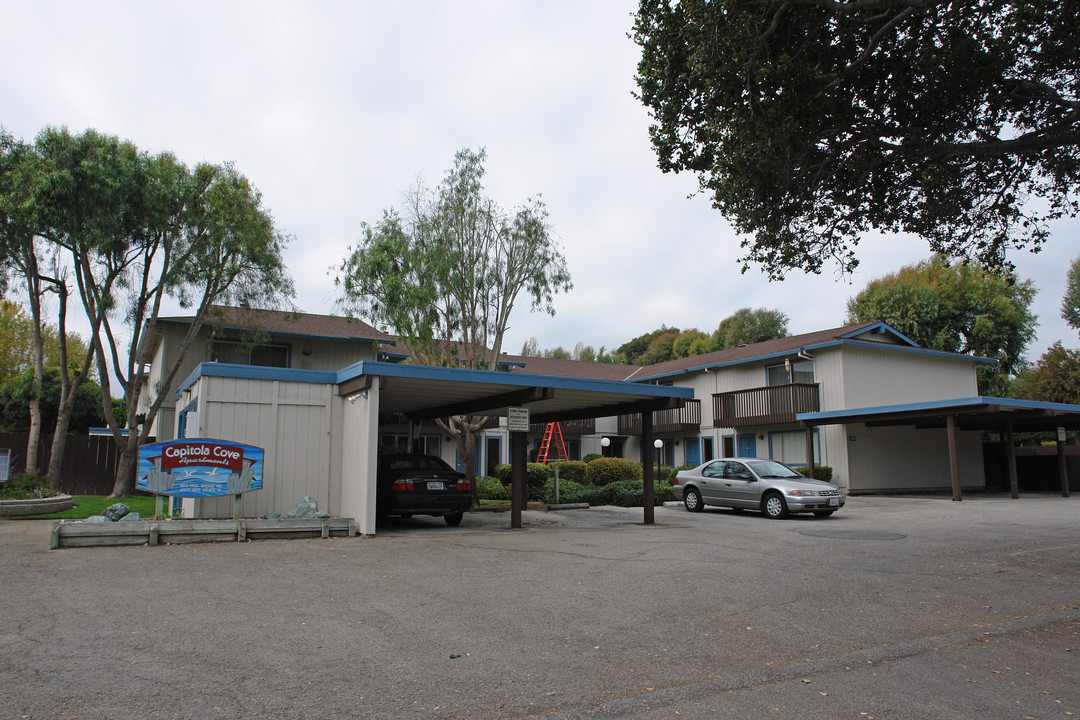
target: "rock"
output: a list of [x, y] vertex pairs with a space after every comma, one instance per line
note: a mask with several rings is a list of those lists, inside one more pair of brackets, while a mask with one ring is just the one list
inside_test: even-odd
[[101, 514], [112, 521], [117, 521], [119, 520], [131, 512], [130, 507], [123, 503], [117, 503], [112, 505]]
[[329, 512], [323, 511], [319, 511], [314, 514], [315, 518], [323, 519], [332, 517]]
[[284, 516], [278, 513], [267, 513], [262, 516], [262, 519], [283, 519]]
[[121, 522], [128, 521], [137, 521], [141, 519], [139, 513], [135, 512], [130, 512], [119, 519]]
[[103, 523], [112, 522], [111, 519], [102, 515], [97, 515], [95, 516], [91, 516], [83, 520], [82, 522], [99, 523]]
[[317, 506], [315, 499], [309, 496], [305, 496], [286, 516], [288, 518], [316, 518]]

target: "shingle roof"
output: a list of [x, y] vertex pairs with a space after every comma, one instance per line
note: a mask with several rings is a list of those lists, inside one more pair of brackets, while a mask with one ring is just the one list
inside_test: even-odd
[[695, 356], [667, 361], [644, 367], [635, 379], [648, 378], [680, 373], [692, 369], [741, 362], [786, 353], [796, 352], [802, 348], [842, 339], [861, 330], [879, 324], [875, 322], [865, 322], [808, 333], [769, 340], [739, 347], [726, 349]]
[[509, 372], [599, 380], [625, 380], [641, 370], [639, 366], [592, 362], [564, 359], [522, 356], [502, 354], [499, 359], [501, 363], [510, 363]]
[[[393, 342], [393, 338], [360, 320], [343, 317], [293, 312], [219, 306], [213, 306], [204, 321], [204, 326], [223, 331], [245, 332], [254, 330], [276, 335], [346, 341], [347, 340]], [[162, 324], [190, 324], [193, 316], [162, 317], [157, 321]]]

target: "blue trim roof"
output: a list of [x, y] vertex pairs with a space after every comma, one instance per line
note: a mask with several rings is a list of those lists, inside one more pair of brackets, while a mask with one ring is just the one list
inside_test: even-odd
[[364, 360], [337, 371], [319, 371], [207, 362], [201, 363], [178, 387], [175, 393], [176, 399], [202, 377], [221, 377], [329, 384], [338, 384], [363, 375], [474, 383], [518, 387], [541, 387], [590, 392], [600, 392], [650, 397], [694, 399], [693, 388], [651, 385], [621, 381], [584, 379], [508, 372], [425, 366]]
[[967, 408], [983, 406], [994, 406], [1025, 410], [1049, 410], [1063, 412], [1080, 413], [1080, 405], [1023, 400], [988, 396], [974, 396], [975, 397], [938, 400], [915, 403], [879, 406], [797, 414], [796, 421], [812, 422], [858, 416], [891, 414], [895, 413], [929, 411], [941, 411], [953, 408]]
[[338, 383], [363, 375], [394, 377], [526, 387], [547, 387], [558, 389], [614, 393], [642, 396], [694, 399], [693, 389], [668, 386], [649, 385], [615, 380], [600, 380], [482, 370], [412, 365], [364, 360], [345, 368], [337, 372]]

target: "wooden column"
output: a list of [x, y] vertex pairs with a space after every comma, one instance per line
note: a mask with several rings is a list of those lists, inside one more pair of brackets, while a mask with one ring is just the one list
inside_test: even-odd
[[641, 412], [643, 480], [644, 484], [643, 505], [643, 524], [654, 524], [654, 475], [655, 449], [653, 445], [653, 434], [652, 411]]
[[1013, 419], [1011, 417], [1007, 420], [1006, 433], [1006, 440], [1010, 487], [1011, 499], [1018, 499], [1018, 480], [1016, 460], [1014, 430]]
[[956, 418], [953, 414], [947, 417], [947, 427], [951, 477], [954, 501], [962, 501], [962, 493], [960, 480], [957, 437]]
[[512, 492], [511, 505], [511, 528], [519, 530], [522, 526], [522, 512], [527, 503], [526, 473], [527, 469], [527, 432], [510, 432], [511, 454], [511, 488]]
[[815, 470], [814, 468], [815, 462], [813, 436], [814, 429], [811, 425], [806, 428], [806, 452], [808, 460], [808, 475], [811, 479], [815, 479]]
[[1056, 444], [1057, 448], [1058, 472], [1061, 485], [1062, 497], [1069, 497], [1069, 486], [1067, 468], [1065, 454], [1065, 432], [1063, 428], [1057, 428], [1057, 440]]

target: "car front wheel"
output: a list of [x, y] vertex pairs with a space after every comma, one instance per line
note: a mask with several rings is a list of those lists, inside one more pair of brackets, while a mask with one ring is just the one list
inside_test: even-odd
[[761, 509], [764, 514], [771, 519], [785, 519], [788, 515], [788, 509], [782, 496], [776, 493], [770, 493], [762, 499]]
[[449, 514], [444, 517], [445, 521], [448, 526], [455, 527], [460, 525], [463, 519], [463, 512], [456, 512], [458, 513]]
[[684, 493], [684, 505], [689, 512], [699, 512], [703, 509], [704, 505], [700, 492], [694, 488], [688, 488]]

